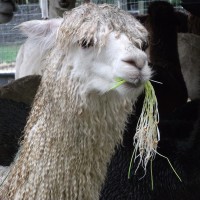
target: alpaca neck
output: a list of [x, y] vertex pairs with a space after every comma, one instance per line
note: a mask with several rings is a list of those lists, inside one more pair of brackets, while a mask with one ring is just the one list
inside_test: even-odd
[[166, 63], [166, 65], [173, 66], [173, 68], [180, 68], [180, 64], [179, 60], [177, 42], [177, 35], [176, 26], [174, 22], [173, 21], [165, 22], [160, 21], [158, 24], [158, 22], [154, 24], [153, 19], [152, 22], [150, 33], [151, 37], [150, 38], [150, 58], [152, 63], [158, 65], [163, 66], [163, 63]]
[[[35, 199], [50, 200], [60, 199], [64, 200], [95, 200], [99, 199], [99, 195], [106, 173], [108, 163], [114, 151], [114, 147], [121, 141], [127, 115], [131, 110], [131, 102], [119, 100], [108, 95], [103, 97], [93, 94], [84, 103], [80, 101], [79, 96], [72, 97], [74, 92], [69, 91], [69, 93], [62, 94], [68, 96], [65, 102], [62, 97], [51, 96], [51, 104], [39, 107], [43, 97], [39, 97], [34, 105], [30, 119], [26, 128], [26, 133], [23, 145], [20, 153], [14, 165], [7, 180], [10, 199], [23, 200], [21, 199], [31, 200]], [[44, 96], [44, 102], [49, 98]], [[36, 114], [39, 110], [40, 114]]]
[[[149, 17], [148, 15], [147, 26], [148, 27], [150, 34], [150, 59], [153, 64], [158, 65], [165, 67], [164, 64], [168, 65], [172, 64], [171, 68], [180, 68], [178, 57], [177, 42], [177, 25], [175, 13], [173, 7], [173, 6], [168, 3], [164, 2], [155, 2], [150, 5], [148, 9]], [[174, 66], [174, 65], [178, 64], [179, 66], [178, 67]]]

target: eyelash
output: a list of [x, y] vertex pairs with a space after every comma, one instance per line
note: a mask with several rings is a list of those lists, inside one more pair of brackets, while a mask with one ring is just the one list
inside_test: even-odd
[[148, 47], [148, 43], [147, 42], [143, 42], [142, 45], [141, 49], [143, 50], [141, 51], [145, 51]]
[[79, 42], [79, 45], [84, 49], [94, 46], [94, 43], [92, 39], [88, 42], [87, 40], [83, 39], [83, 40]]

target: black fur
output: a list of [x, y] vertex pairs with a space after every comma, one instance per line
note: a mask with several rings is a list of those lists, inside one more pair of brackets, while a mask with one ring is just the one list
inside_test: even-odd
[[22, 137], [23, 132], [30, 109], [30, 106], [26, 105], [26, 104], [6, 99], [0, 99], [0, 165], [3, 166], [9, 166], [13, 160], [18, 150], [19, 146], [19, 138]]
[[[181, 105], [186, 104], [188, 96], [186, 87], [181, 70], [179, 59], [177, 43], [177, 22], [175, 13], [172, 5], [167, 2], [160, 1], [156, 1], [151, 3], [148, 9], [148, 15], [145, 23], [150, 35], [149, 43], [151, 67], [154, 73], [152, 79], [164, 83], [160, 84], [152, 82], [159, 104], [158, 104], [161, 117], [168, 115]], [[138, 101], [139, 103], [135, 106], [140, 112], [142, 101]]]
[[177, 178], [166, 159], [157, 155], [152, 164], [154, 184], [154, 188], [152, 191], [151, 187], [150, 164], [148, 165], [146, 174], [144, 178], [140, 179], [144, 174], [143, 167], [138, 170], [136, 176], [134, 173], [138, 162], [136, 162], [131, 172], [131, 179], [127, 178], [129, 165], [133, 150], [133, 145], [132, 143], [136, 125], [137, 119], [134, 115], [130, 117], [127, 129], [124, 134], [124, 138], [123, 145], [116, 149], [116, 153], [113, 157], [109, 166], [106, 179], [105, 184], [102, 190], [100, 200], [177, 200], [200, 200], [200, 149], [199, 145], [200, 139], [200, 101], [187, 103], [187, 104], [180, 108], [169, 117], [169, 119], [161, 120], [159, 127], [161, 134], [161, 140], [159, 144], [158, 152], [169, 158], [173, 166], [181, 178], [182, 182]]
[[150, 59], [153, 64], [154, 76], [152, 79], [162, 82], [162, 85], [155, 83], [153, 85], [157, 96], [161, 120], [159, 124], [159, 128], [161, 133], [161, 140], [159, 143], [158, 152], [169, 158], [173, 166], [181, 178], [182, 182], [177, 178], [166, 159], [158, 155], [156, 157], [152, 164], [154, 184], [154, 190], [151, 189], [151, 184], [150, 163], [147, 167], [147, 171], [145, 177], [143, 168], [139, 168], [135, 176], [134, 172], [137, 166], [137, 160], [131, 172], [131, 179], [127, 178], [129, 165], [133, 151], [133, 138], [136, 126], [143, 102], [141, 96], [136, 106], [136, 112], [129, 119], [124, 135], [123, 144], [116, 148], [116, 152], [112, 159], [108, 169], [106, 180], [102, 190], [100, 200], [200, 200], [200, 148], [197, 146], [200, 141], [200, 101], [195, 101], [187, 103], [187, 92], [181, 72], [177, 48], [177, 38], [176, 25], [173, 7], [168, 2], [153, 2], [148, 9], [148, 29], [150, 32]]

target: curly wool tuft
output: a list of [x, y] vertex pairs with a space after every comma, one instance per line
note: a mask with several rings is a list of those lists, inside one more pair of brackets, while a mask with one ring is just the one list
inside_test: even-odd
[[71, 43], [79, 42], [84, 40], [89, 41], [93, 41], [95, 46], [97, 46], [100, 48], [105, 44], [107, 36], [110, 32], [115, 31], [119, 34], [124, 33], [128, 37], [130, 41], [141, 47], [141, 41], [146, 41], [148, 33], [139, 22], [125, 11], [119, 9], [119, 8], [111, 6], [107, 4], [97, 5], [90, 3], [82, 7], [77, 7], [71, 11], [65, 12], [64, 20], [61, 26], [60, 30], [62, 37], [59, 37], [59, 41], [61, 45], [65, 45], [67, 46]]

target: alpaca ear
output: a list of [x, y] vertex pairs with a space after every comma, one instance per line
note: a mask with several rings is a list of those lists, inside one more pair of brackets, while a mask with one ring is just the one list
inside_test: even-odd
[[25, 35], [29, 37], [44, 37], [51, 33], [55, 27], [59, 25], [58, 21], [59, 22], [60, 21], [59, 19], [53, 20], [33, 20], [21, 23], [17, 28]]

